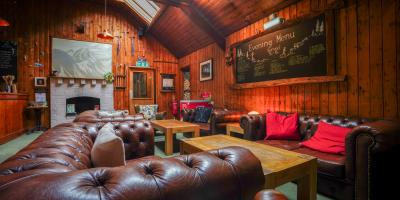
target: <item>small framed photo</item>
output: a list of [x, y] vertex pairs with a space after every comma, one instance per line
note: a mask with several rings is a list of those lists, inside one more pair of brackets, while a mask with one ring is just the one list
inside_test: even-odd
[[46, 81], [46, 77], [35, 77], [34, 84], [35, 82], [35, 87], [45, 87], [47, 86]]
[[37, 92], [36, 94], [35, 92], [35, 102], [38, 103], [43, 103], [47, 102], [46, 99], [46, 93], [41, 92]]
[[161, 74], [161, 92], [174, 92], [175, 90], [175, 74]]
[[212, 75], [213, 71], [212, 66], [212, 59], [210, 59], [206, 61], [200, 63], [200, 81], [212, 80]]

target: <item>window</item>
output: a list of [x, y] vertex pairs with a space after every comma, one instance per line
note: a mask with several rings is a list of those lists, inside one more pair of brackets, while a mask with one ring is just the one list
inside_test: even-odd
[[160, 8], [157, 4], [150, 0], [124, 0], [124, 2], [140, 16], [149, 24], [151, 23], [154, 18], [157, 14], [160, 9]]

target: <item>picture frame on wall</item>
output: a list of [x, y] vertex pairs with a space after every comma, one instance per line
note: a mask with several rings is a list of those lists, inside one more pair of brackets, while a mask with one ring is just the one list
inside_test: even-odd
[[34, 86], [37, 87], [46, 87], [47, 85], [46, 81], [46, 77], [35, 77], [34, 82]]
[[212, 59], [210, 59], [200, 63], [200, 81], [203, 81], [212, 80], [213, 74]]
[[160, 74], [161, 76], [161, 92], [174, 92], [175, 90], [175, 74]]

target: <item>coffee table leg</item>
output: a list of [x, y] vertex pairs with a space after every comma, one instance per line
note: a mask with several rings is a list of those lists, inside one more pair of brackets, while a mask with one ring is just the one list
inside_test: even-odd
[[227, 126], [226, 129], [226, 135], [230, 136], [231, 134], [230, 126]]
[[165, 133], [165, 151], [166, 155], [170, 155], [173, 154], [173, 135], [172, 130], [167, 130]]
[[192, 137], [200, 137], [200, 128], [198, 127], [196, 127], [194, 132], [193, 133]]
[[300, 200], [316, 200], [317, 190], [317, 164], [315, 160], [312, 162], [310, 164], [309, 170], [306, 176], [303, 177], [298, 180], [298, 184], [297, 188], [298, 190], [297, 195], [297, 199]]

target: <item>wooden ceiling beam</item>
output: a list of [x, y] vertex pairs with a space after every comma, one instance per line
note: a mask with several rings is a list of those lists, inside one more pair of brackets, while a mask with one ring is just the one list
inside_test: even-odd
[[172, 6], [180, 8], [183, 12], [190, 20], [204, 31], [217, 43], [220, 48], [224, 50], [225, 48], [225, 38], [216, 30], [202, 13], [194, 6], [190, 3], [186, 1], [178, 0], [153, 0], [154, 2], [163, 3], [163, 4]]

